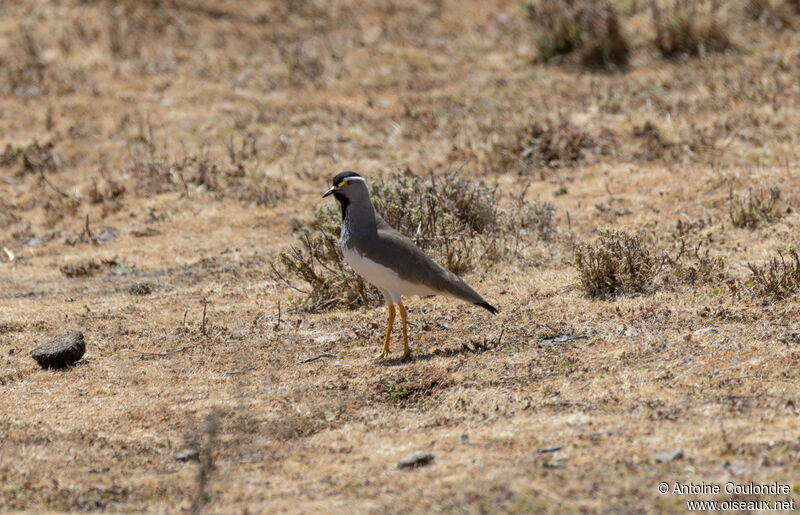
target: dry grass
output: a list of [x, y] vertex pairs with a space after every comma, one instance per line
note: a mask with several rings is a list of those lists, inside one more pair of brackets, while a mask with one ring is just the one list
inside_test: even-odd
[[13, 147], [7, 144], [5, 151], [0, 155], [0, 166], [11, 168], [18, 166], [18, 174], [49, 172], [55, 171], [59, 168], [60, 160], [58, 156], [54, 151], [54, 144], [52, 141], [42, 145], [36, 141], [26, 146]]
[[549, 121], [545, 123], [534, 121], [531, 125], [520, 130], [517, 135], [518, 142], [515, 152], [525, 165], [524, 171], [537, 170], [542, 167], [555, 168], [575, 166], [586, 162], [593, 151], [603, 152], [602, 147], [587, 134], [564, 119], [557, 121]]
[[759, 296], [780, 299], [792, 296], [800, 286], [800, 257], [793, 247], [788, 253], [788, 260], [783, 252], [778, 251], [778, 257], [773, 257], [766, 263], [762, 265], [755, 265], [747, 263], [752, 275], [748, 282], [752, 284], [754, 292]]
[[651, 228], [646, 227], [636, 232], [603, 229], [594, 243], [576, 243], [573, 249], [575, 267], [579, 274], [581, 288], [586, 295], [593, 298], [603, 298], [626, 294], [650, 294], [662, 289], [672, 289], [686, 285], [696, 289], [705, 285], [722, 286], [728, 279], [725, 260], [719, 256], [712, 255], [710, 248], [703, 248], [703, 243], [688, 244], [682, 226], [678, 226], [678, 236], [666, 244], [660, 244]]
[[745, 14], [761, 24], [769, 26], [776, 29], [785, 29], [795, 27], [797, 22], [797, 15], [800, 14], [800, 3], [795, 0], [747, 0], [745, 8]]
[[[669, 43], [680, 53], [696, 48], [693, 58], [663, 59], [648, 2], [613, 2], [629, 61], [613, 73], [595, 73], [580, 64], [584, 47], [544, 64], [519, 1], [220, 1], [0, 2], [0, 435], [0, 511], [308, 512], [685, 512], [688, 496], [657, 494], [661, 481], [788, 483], [797, 502], [800, 357], [795, 257], [787, 249], [797, 245], [798, 142], [797, 35], [763, 15], [747, 14], [744, 3], [722, 2], [716, 13], [736, 51], [713, 52], [711, 43]], [[399, 191], [428, 189], [428, 172], [397, 186], [392, 172], [431, 170], [438, 185], [464, 164], [456, 179], [469, 185], [433, 206], [448, 211], [478, 195], [480, 208], [451, 221], [469, 243], [467, 281], [502, 311], [496, 317], [445, 298], [407, 299], [412, 359], [375, 361], [387, 314], [374, 304], [309, 313], [297, 301], [301, 295], [273, 277], [269, 266], [307, 229], [333, 174], [354, 168], [397, 205]], [[572, 259], [572, 242], [594, 242], [601, 227], [623, 228], [631, 238], [648, 228], [630, 262], [664, 266], [651, 282], [636, 265], [617, 277], [644, 289], [599, 300], [586, 294]], [[28, 354], [34, 346], [73, 329], [84, 332], [88, 351], [77, 367], [43, 372]], [[750, 186], [768, 207], [773, 184], [782, 189], [774, 210], [754, 226], [732, 227], [729, 191], [742, 198], [742, 213], [764, 213], [747, 199]], [[491, 260], [480, 256], [491, 242], [481, 224], [493, 212], [499, 225], [516, 220]], [[408, 204], [395, 221], [414, 237], [426, 204]], [[398, 471], [396, 461], [417, 450], [436, 455], [429, 466]], [[655, 454], [679, 448], [682, 459], [657, 464]], [[173, 456], [194, 445], [200, 461], [177, 461]], [[336, 230], [338, 213], [332, 203], [324, 220]], [[658, 1], [665, 21], [672, 2]], [[399, 355], [395, 328], [392, 359]]]
[[730, 192], [728, 202], [729, 218], [733, 226], [753, 229], [762, 224], [769, 224], [779, 219], [784, 213], [777, 208], [781, 198], [781, 188], [773, 187], [768, 190], [750, 188], [745, 194]]
[[656, 2], [651, 3], [652, 21], [656, 31], [655, 46], [662, 56], [669, 58], [704, 55], [709, 52], [721, 52], [734, 47], [729, 35], [731, 22], [725, 9], [725, 3], [714, 0], [695, 1], [685, 0], [673, 0], [665, 6], [661, 6]]
[[565, 56], [576, 55], [578, 63], [586, 68], [614, 70], [624, 67], [628, 64], [630, 53], [630, 45], [621, 32], [620, 21], [616, 11], [612, 5], [605, 2], [590, 0], [569, 0], [565, 1], [547, 0], [540, 0], [526, 4], [527, 17], [533, 28], [533, 36], [542, 59], [546, 62]]
[[632, 234], [622, 231], [603, 230], [595, 244], [578, 243], [575, 247], [574, 252], [575, 256], [574, 260], [575, 266], [580, 275], [582, 289], [589, 297], [601, 297], [626, 293], [647, 293], [652, 292], [656, 280], [663, 271], [667, 262], [666, 255], [657, 255], [653, 252], [646, 233], [636, 233]]
[[713, 255], [710, 248], [703, 248], [700, 243], [687, 248], [686, 242], [682, 238], [677, 254], [673, 257], [668, 256], [669, 272], [673, 283], [684, 284], [698, 288], [704, 285], [720, 286], [729, 282], [725, 259], [718, 255]]

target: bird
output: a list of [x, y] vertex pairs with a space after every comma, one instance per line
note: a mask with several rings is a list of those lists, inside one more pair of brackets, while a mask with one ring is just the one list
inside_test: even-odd
[[377, 288], [381, 293], [389, 310], [388, 323], [382, 352], [376, 359], [381, 360], [389, 355], [391, 333], [397, 307], [401, 316], [404, 347], [403, 359], [410, 358], [411, 351], [408, 342], [406, 309], [402, 302], [402, 297], [445, 295], [479, 306], [494, 314], [499, 312], [463, 280], [434, 261], [410, 240], [388, 224], [374, 208], [365, 179], [355, 172], [347, 171], [335, 175], [332, 180], [332, 187], [324, 193], [323, 198], [333, 195], [341, 207], [342, 222], [340, 234], [340, 244], [344, 260], [355, 272]]

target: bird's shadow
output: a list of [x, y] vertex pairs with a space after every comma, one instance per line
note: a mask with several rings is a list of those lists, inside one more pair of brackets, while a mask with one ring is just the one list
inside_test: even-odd
[[456, 356], [466, 354], [475, 354], [479, 352], [464, 345], [458, 348], [439, 348], [427, 353], [419, 354], [412, 353], [410, 357], [404, 357], [400, 356], [379, 361], [377, 364], [382, 366], [389, 367], [405, 365], [418, 361], [429, 361], [435, 358], [443, 358]]

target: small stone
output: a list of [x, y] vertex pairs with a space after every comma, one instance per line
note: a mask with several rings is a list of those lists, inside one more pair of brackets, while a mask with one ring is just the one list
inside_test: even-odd
[[562, 449], [562, 447], [557, 445], [553, 445], [555, 446], [547, 446], [538, 448], [537, 452], [540, 453], [549, 453], [556, 452]]
[[654, 459], [656, 463], [665, 463], [677, 460], [683, 457], [683, 450], [674, 450], [672, 451], [664, 451], [656, 455]]
[[129, 289], [129, 293], [133, 295], [139, 295], [143, 296], [152, 293], [153, 289], [153, 285], [147, 282], [139, 282], [131, 285]]
[[40, 345], [36, 347], [31, 351], [31, 355], [39, 364], [43, 368], [64, 368], [75, 363], [82, 358], [85, 352], [85, 345], [83, 332], [78, 331], [73, 331], [67, 334], [62, 335], [49, 342]]
[[199, 458], [199, 451], [196, 449], [190, 448], [184, 450], [173, 456], [173, 460], [178, 461], [184, 462], [191, 461], [197, 461]]
[[406, 468], [415, 468], [428, 465], [434, 461], [434, 455], [430, 452], [416, 452], [405, 457], [397, 463], [397, 468], [401, 469]]
[[557, 459], [555, 459], [551, 461], [543, 463], [543, 467], [548, 468], [563, 468], [565, 464], [565, 459], [561, 458]]

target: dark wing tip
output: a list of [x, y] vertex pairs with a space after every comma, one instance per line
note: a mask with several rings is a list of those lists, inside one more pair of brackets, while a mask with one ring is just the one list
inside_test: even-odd
[[496, 308], [485, 301], [481, 302], [478, 302], [474, 303], [474, 304], [483, 308], [487, 310], [491, 313], [493, 314], [497, 314], [499, 312]]

